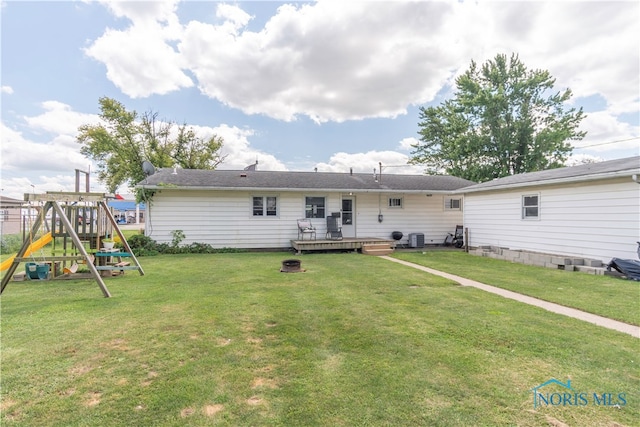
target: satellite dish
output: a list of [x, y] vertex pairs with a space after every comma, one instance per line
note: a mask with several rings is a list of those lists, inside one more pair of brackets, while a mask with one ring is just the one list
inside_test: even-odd
[[142, 164], [143, 172], [144, 172], [146, 176], [150, 176], [154, 174], [155, 172], [155, 168], [151, 162], [145, 160]]

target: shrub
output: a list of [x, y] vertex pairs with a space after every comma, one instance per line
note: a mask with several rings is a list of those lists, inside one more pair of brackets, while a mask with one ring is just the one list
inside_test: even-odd
[[136, 256], [151, 256], [161, 254], [181, 254], [198, 253], [202, 254], [219, 253], [235, 253], [246, 252], [246, 249], [230, 248], [227, 247], [218, 249], [213, 248], [210, 244], [195, 242], [183, 246], [179, 246], [185, 237], [184, 233], [180, 230], [175, 230], [171, 233], [173, 238], [171, 243], [159, 243], [147, 236], [139, 234], [131, 236], [128, 240], [129, 245]]
[[18, 234], [13, 234], [9, 235], [2, 235], [0, 242], [0, 252], [4, 254], [7, 253], [13, 253], [18, 251], [22, 245], [23, 241], [21, 236]]
[[151, 256], [160, 254], [156, 246], [158, 246], [154, 240], [147, 236], [139, 234], [137, 234], [130, 237], [127, 241], [131, 249], [136, 256]]

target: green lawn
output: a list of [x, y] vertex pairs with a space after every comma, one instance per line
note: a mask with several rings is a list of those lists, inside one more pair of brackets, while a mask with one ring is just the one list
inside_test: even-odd
[[[280, 261], [293, 257], [285, 252], [231, 254], [140, 257], [146, 276], [132, 272], [106, 281], [113, 298], [104, 299], [95, 281], [11, 282], [1, 298], [2, 398], [2, 426], [182, 426], [186, 425], [269, 426], [494, 426], [587, 425], [592, 426], [635, 425], [640, 418], [639, 339], [469, 288], [379, 258], [355, 254], [317, 254], [300, 256], [306, 273], [279, 273]], [[574, 390], [589, 397], [587, 406], [542, 406], [534, 410], [532, 388], [552, 378], [570, 382]], [[625, 393], [626, 406], [594, 405], [592, 393]], [[548, 393], [565, 391], [548, 385]]]
[[456, 251], [426, 251], [420, 252], [396, 252], [393, 257], [495, 286], [606, 317], [640, 326], [640, 282], [622, 279], [609, 276], [599, 276], [578, 272], [565, 271], [526, 265], [472, 255]]

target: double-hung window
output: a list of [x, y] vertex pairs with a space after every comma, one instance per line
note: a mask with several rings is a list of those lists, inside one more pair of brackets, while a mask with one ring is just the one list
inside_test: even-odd
[[307, 196], [305, 199], [305, 218], [325, 218], [325, 197], [311, 197]]
[[445, 198], [444, 203], [445, 201], [444, 210], [447, 211], [457, 211], [461, 210], [461, 206], [462, 206], [460, 198]]
[[277, 197], [273, 196], [253, 196], [252, 201], [252, 212], [254, 217], [267, 216], [277, 216]]
[[540, 204], [540, 198], [538, 194], [532, 194], [528, 195], [522, 195], [522, 219], [539, 219], [540, 209], [539, 202]]

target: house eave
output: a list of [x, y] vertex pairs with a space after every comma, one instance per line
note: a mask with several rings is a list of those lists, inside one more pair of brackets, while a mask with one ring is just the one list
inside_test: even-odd
[[453, 194], [458, 190], [441, 190], [421, 189], [417, 190], [409, 189], [403, 189], [383, 188], [377, 189], [347, 188], [293, 188], [271, 187], [230, 187], [208, 186], [169, 186], [147, 185], [138, 185], [136, 188], [159, 191], [164, 190], [199, 191], [234, 191], [257, 192], [298, 192], [331, 193], [337, 192], [359, 194], [365, 193], [414, 194]]
[[544, 186], [564, 184], [580, 183], [628, 177], [631, 181], [634, 174], [640, 174], [640, 169], [630, 169], [628, 170], [579, 176], [540, 180], [517, 183], [500, 184], [492, 186], [484, 186], [476, 189], [468, 187], [453, 191], [454, 194], [463, 194], [504, 190], [520, 188]]

